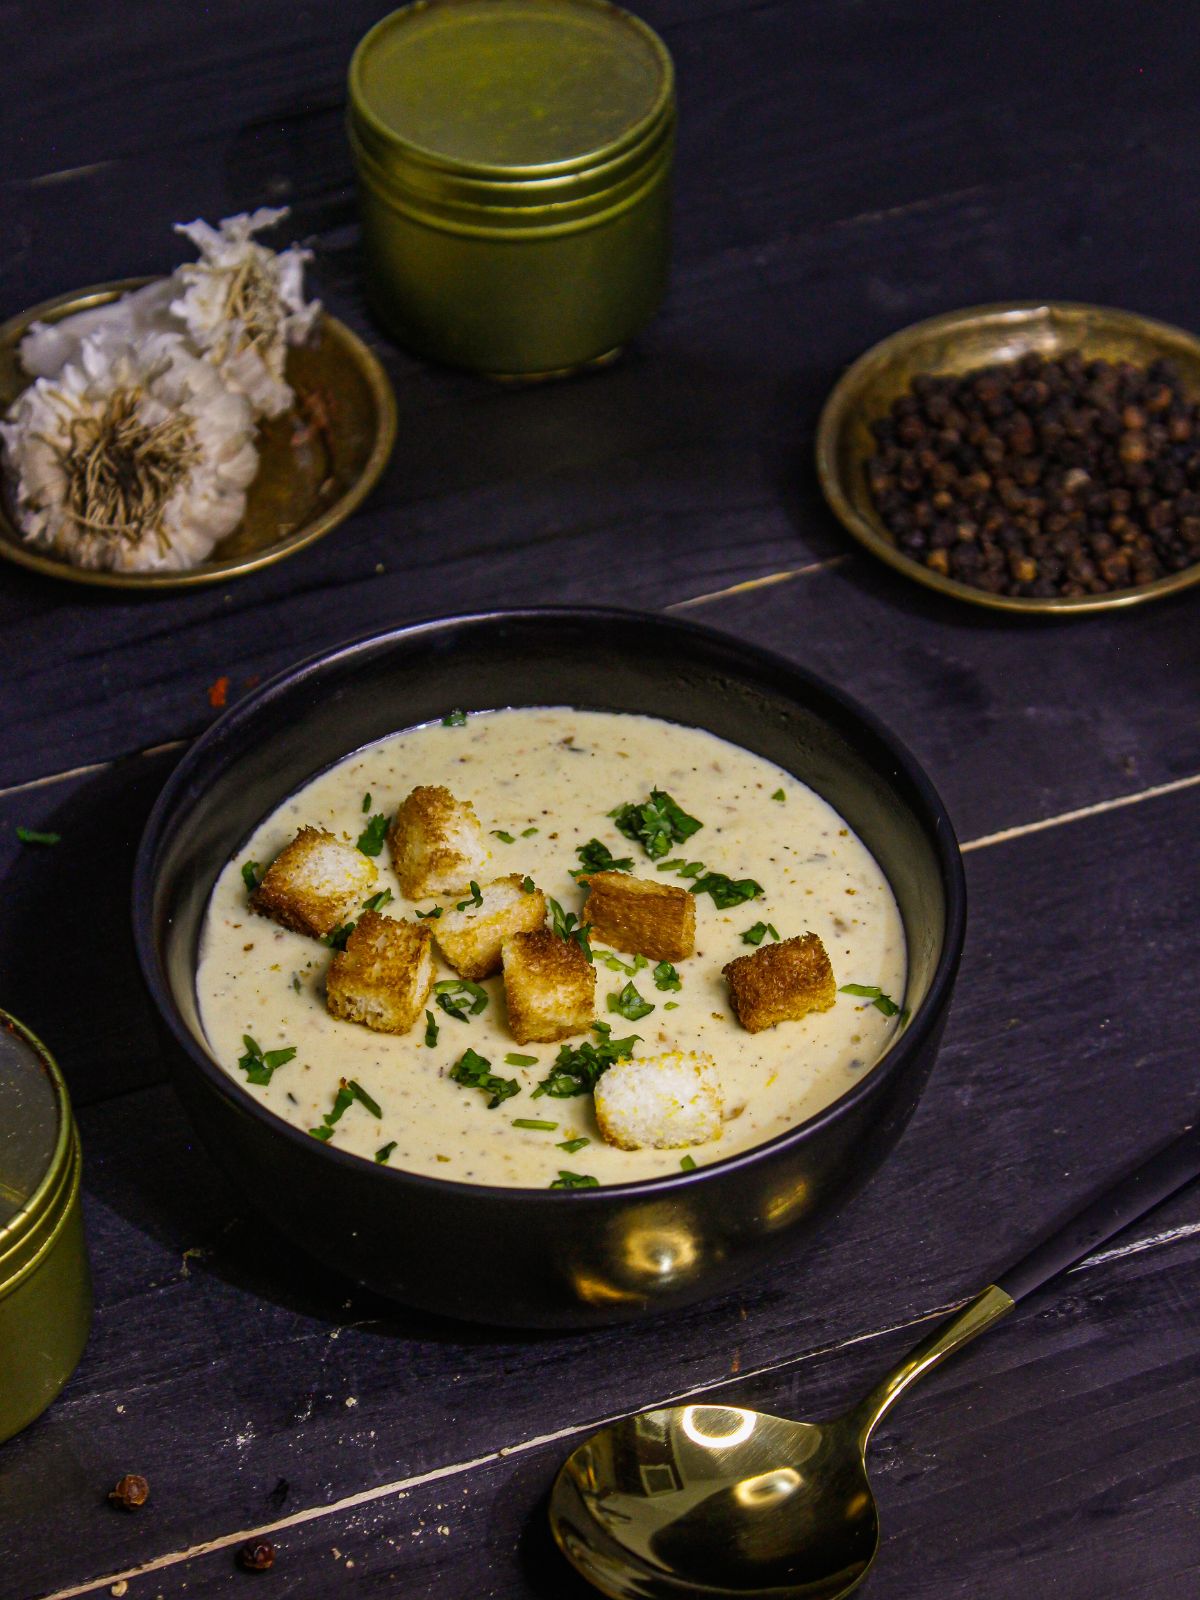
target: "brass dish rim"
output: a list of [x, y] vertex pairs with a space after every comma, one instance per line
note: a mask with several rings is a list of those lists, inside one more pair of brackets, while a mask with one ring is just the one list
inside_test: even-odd
[[902, 349], [937, 333], [951, 332], [965, 325], [1009, 319], [1013, 326], [1040, 316], [1099, 319], [1116, 328], [1148, 336], [1168, 356], [1182, 345], [1200, 366], [1200, 338], [1171, 324], [1130, 311], [1084, 302], [1033, 299], [984, 303], [947, 312], [908, 325], [870, 346], [843, 373], [824, 402], [816, 431], [815, 455], [818, 478], [827, 503], [845, 529], [874, 555], [905, 576], [950, 597], [992, 610], [1024, 615], [1076, 616], [1104, 611], [1122, 610], [1173, 594], [1200, 583], [1200, 562], [1142, 585], [1098, 595], [1045, 598], [996, 595], [934, 572], [900, 550], [892, 541], [877, 515], [864, 516], [848, 497], [838, 462], [838, 441], [856, 404], [866, 377]]
[[[357, 478], [334, 502], [275, 543], [254, 554], [222, 560], [210, 560], [180, 571], [122, 572], [81, 568], [26, 545], [0, 497], [0, 557], [42, 575], [95, 587], [154, 592], [217, 584], [271, 566], [319, 540], [350, 516], [379, 482], [394, 445], [397, 429], [397, 408], [393, 388], [378, 358], [351, 328], [323, 308], [317, 326], [343, 348], [367, 385], [378, 421], [371, 449]], [[14, 346], [35, 321], [92, 309], [157, 280], [158, 274], [108, 281], [52, 297], [0, 323], [0, 349]]]

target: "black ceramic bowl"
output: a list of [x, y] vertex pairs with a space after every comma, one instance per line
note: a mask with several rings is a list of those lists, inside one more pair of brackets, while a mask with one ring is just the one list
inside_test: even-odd
[[[237, 1186], [297, 1243], [376, 1292], [444, 1314], [510, 1326], [583, 1326], [632, 1318], [718, 1293], [802, 1239], [871, 1174], [897, 1141], [927, 1080], [944, 1024], [964, 938], [965, 892], [959, 852], [946, 810], [914, 758], [867, 713], [802, 668], [685, 621], [615, 611], [548, 609], [470, 616], [415, 625], [352, 643], [283, 674], [221, 717], [182, 759], [153, 811], [140, 848], [134, 884], [135, 932], [143, 972], [170, 1039], [176, 1084], [211, 1152]], [[895, 891], [908, 939], [907, 1024], [877, 1066], [825, 1111], [761, 1146], [688, 1173], [593, 1190], [552, 1191], [466, 1185], [376, 1165], [317, 1141], [269, 1112], [211, 1059], [200, 1028], [194, 980], [203, 915], [215, 877], [262, 818], [302, 783], [352, 750], [389, 733], [440, 717], [450, 708], [561, 705], [651, 714], [706, 729], [780, 764], [829, 800], [873, 852]]]

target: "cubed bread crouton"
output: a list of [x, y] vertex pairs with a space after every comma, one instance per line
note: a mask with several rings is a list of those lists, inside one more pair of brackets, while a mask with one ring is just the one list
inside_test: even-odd
[[595, 1087], [595, 1110], [598, 1127], [605, 1141], [627, 1151], [644, 1147], [667, 1149], [703, 1143], [718, 1137], [722, 1129], [723, 1096], [715, 1064], [709, 1054], [677, 1051], [653, 1057], [624, 1058], [605, 1070]]
[[836, 985], [829, 958], [818, 935], [810, 932], [775, 944], [764, 945], [750, 955], [737, 958], [722, 968], [729, 984], [731, 1004], [740, 1022], [749, 1032], [758, 1032], [783, 1020], [798, 1020], [811, 1011], [826, 1011], [836, 1003]]
[[657, 881], [641, 879], [620, 872], [606, 871], [589, 874], [583, 920], [590, 924], [596, 940], [624, 951], [643, 955], [658, 960], [676, 961], [693, 955], [695, 936], [695, 897], [685, 889]]
[[481, 890], [482, 901], [478, 906], [468, 905], [464, 909], [446, 908], [433, 930], [435, 942], [448, 963], [464, 978], [478, 981], [500, 970], [502, 945], [505, 939], [517, 933], [539, 930], [545, 922], [546, 902], [543, 893], [535, 888], [526, 892], [521, 875], [513, 874], [486, 885]]
[[400, 1034], [408, 1030], [421, 1014], [435, 980], [431, 933], [426, 925], [388, 917], [369, 910], [361, 915], [343, 950], [335, 953], [326, 978], [326, 1006], [331, 1016], [362, 1024], [375, 1031]]
[[435, 894], [467, 891], [471, 880], [480, 878], [489, 857], [482, 829], [471, 802], [458, 800], [443, 786], [418, 786], [403, 800], [389, 829], [388, 840], [393, 864], [403, 893], [412, 900]]
[[292, 930], [319, 938], [352, 919], [378, 878], [375, 866], [364, 854], [326, 830], [305, 825], [275, 858], [249, 901], [255, 911]]
[[510, 1032], [517, 1043], [556, 1041], [586, 1030], [594, 1018], [595, 972], [576, 940], [564, 940], [546, 928], [516, 934], [505, 940], [502, 947], [503, 974]]

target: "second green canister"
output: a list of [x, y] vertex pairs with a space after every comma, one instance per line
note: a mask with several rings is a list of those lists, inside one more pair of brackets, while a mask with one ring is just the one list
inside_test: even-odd
[[348, 125], [359, 181], [368, 298], [379, 317], [401, 342], [419, 354], [498, 377], [535, 377], [575, 370], [618, 350], [654, 313], [665, 291], [668, 270], [670, 181], [676, 124], [672, 60], [657, 34], [628, 13], [601, 0], [421, 0], [384, 18], [361, 40], [350, 66]]

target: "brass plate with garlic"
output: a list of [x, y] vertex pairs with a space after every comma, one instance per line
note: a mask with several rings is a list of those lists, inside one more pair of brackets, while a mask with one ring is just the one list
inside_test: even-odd
[[[24, 542], [13, 514], [13, 486], [6, 472], [0, 502], [0, 557], [49, 576], [112, 589], [164, 591], [222, 582], [282, 560], [319, 539], [351, 515], [378, 481], [390, 455], [396, 432], [396, 402], [384, 369], [366, 345], [342, 321], [322, 312], [312, 343], [289, 348], [285, 372], [298, 403], [278, 418], [260, 423], [258, 432], [259, 469], [248, 489], [243, 521], [217, 545], [210, 559], [184, 570], [123, 572], [79, 567]], [[20, 364], [17, 352], [21, 341], [34, 321], [50, 323], [111, 302], [153, 280], [136, 278], [90, 287], [45, 302], [0, 325], [0, 413], [5, 413], [32, 380]]]

